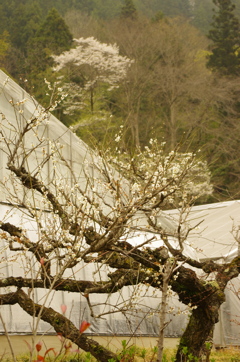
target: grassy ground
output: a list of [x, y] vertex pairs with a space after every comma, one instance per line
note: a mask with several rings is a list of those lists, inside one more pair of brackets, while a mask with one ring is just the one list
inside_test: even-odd
[[[83, 353], [79, 354], [77, 351], [77, 346], [67, 340], [54, 336], [47, 338], [43, 336], [38, 336], [34, 339], [30, 336], [11, 336], [11, 351], [7, 339], [2, 335], [0, 339], [0, 362], [30, 362], [28, 361], [37, 362], [96, 362], [89, 353]], [[119, 355], [119, 362], [155, 362], [157, 353], [156, 346], [157, 339], [153, 338], [133, 337], [135, 338], [125, 337], [107, 337], [99, 336], [93, 338]], [[240, 346], [218, 350], [213, 349], [210, 357], [209, 362], [240, 362]], [[173, 362], [179, 339], [170, 338], [164, 340], [165, 349], [164, 350], [164, 358], [162, 362]], [[194, 358], [186, 362], [197, 362]], [[29, 358], [32, 350], [32, 358]]]
[[[229, 348], [218, 350], [212, 350], [209, 362], [240, 362], [240, 350], [239, 348], [235, 348], [231, 347], [233, 348]], [[173, 362], [174, 360], [175, 350], [171, 349], [166, 349], [168, 350], [164, 350], [164, 358], [163, 362]], [[138, 362], [154, 362], [154, 358], [152, 361], [150, 355], [149, 354], [149, 358], [144, 359], [138, 358], [135, 360]], [[195, 362], [195, 360], [190, 360], [187, 362]]]
[[240, 362], [240, 349], [238, 348], [232, 348], [234, 347], [220, 350], [213, 351], [211, 354], [210, 361], [212, 358], [212, 362]]
[[[27, 344], [34, 345], [40, 341], [43, 343], [43, 348], [45, 350], [52, 347], [58, 352], [61, 348], [61, 342], [56, 335], [38, 335], [34, 337], [31, 335], [9, 335], [10, 342], [15, 355], [22, 355], [30, 351]], [[125, 336], [95, 336], [89, 335], [89, 337], [93, 339], [102, 345], [114, 351], [119, 351], [122, 347], [122, 341], [126, 340], [128, 346], [136, 345], [140, 348], [145, 349], [150, 349], [157, 345], [157, 337], [145, 337], [141, 336], [137, 337], [135, 336], [131, 337]], [[11, 352], [8, 339], [4, 335], [0, 335], [0, 357], [3, 353], [10, 356]], [[176, 348], [179, 343], [179, 338], [164, 338], [164, 344], [165, 348], [170, 349]], [[77, 345], [73, 347], [77, 350]]]
[[[124, 349], [119, 359], [120, 362], [156, 362], [156, 349], [147, 349], [131, 346], [133, 347], [125, 350]], [[49, 353], [50, 354], [43, 359], [38, 359], [36, 356], [32, 358], [32, 362], [54, 362], [52, 361], [61, 362], [94, 362], [95, 360], [91, 355], [87, 353], [77, 354], [78, 353], [57, 356], [57, 357]], [[229, 348], [218, 350], [213, 350], [211, 354], [209, 362], [240, 362], [240, 348]], [[174, 355], [175, 351], [171, 349], [164, 350], [164, 355], [163, 362], [174, 362]], [[29, 352], [28, 354], [20, 355], [16, 357], [16, 362], [29, 362]], [[14, 362], [13, 358], [10, 357], [6, 358], [2, 358], [0, 353], [0, 362]], [[188, 362], [195, 362], [195, 360], [188, 360]]]

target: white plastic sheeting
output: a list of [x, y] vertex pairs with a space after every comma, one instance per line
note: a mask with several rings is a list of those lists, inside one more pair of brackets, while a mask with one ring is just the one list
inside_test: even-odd
[[[53, 179], [59, 180], [69, 186], [77, 183], [90, 194], [92, 189], [98, 190], [105, 203], [101, 203], [106, 211], [107, 207], [107, 202], [111, 202], [111, 196], [107, 190], [102, 188], [100, 180], [104, 178], [101, 171], [101, 163], [102, 159], [95, 153], [81, 140], [53, 115], [49, 114], [48, 119], [44, 119], [36, 128], [30, 130], [24, 138], [24, 146], [20, 143], [17, 156], [22, 157], [23, 152], [34, 151], [29, 154], [25, 161], [24, 167], [35, 174], [38, 170], [43, 158], [43, 152], [48, 155], [52, 152], [51, 146], [57, 148], [55, 164], [51, 157], [48, 162], [41, 167], [41, 175], [43, 182], [47, 183]], [[0, 70], [0, 122], [5, 126], [1, 128], [4, 138], [14, 140], [18, 134], [22, 131], [28, 121], [36, 117], [42, 116], [42, 107], [21, 88], [4, 73]], [[7, 147], [4, 140], [0, 139], [0, 181], [4, 181], [4, 184], [0, 182], [0, 201], [7, 201], [9, 192], [15, 193], [13, 184], [10, 178], [10, 173], [7, 169], [7, 156], [5, 152]], [[21, 199], [21, 191], [24, 198], [31, 198], [31, 192], [18, 186], [18, 195]], [[128, 194], [128, 184], [116, 171], [112, 170], [118, 176], [121, 181], [121, 186]], [[36, 194], [35, 198], [41, 202], [41, 197]], [[88, 173], [89, 178], [85, 177]], [[97, 202], [96, 197], [95, 193], [95, 201]], [[89, 181], [91, 177], [91, 185]]]
[[[116, 293], [108, 295], [95, 294], [91, 294], [90, 298], [95, 315], [103, 314], [102, 318], [92, 318], [85, 297], [78, 293], [72, 293], [56, 291], [50, 292], [44, 289], [35, 289], [34, 301], [37, 303], [43, 304], [48, 307], [50, 306], [61, 313], [61, 304], [67, 305], [67, 314], [76, 326], [80, 325], [82, 320], [87, 320], [92, 323], [88, 333], [110, 335], [114, 334], [119, 335], [129, 335], [133, 334], [142, 335], [153, 335], [158, 334], [159, 317], [158, 312], [161, 299], [161, 292], [156, 292], [152, 287], [138, 286], [129, 286]], [[40, 265], [29, 252], [14, 252], [6, 248], [5, 242], [1, 241], [0, 249], [1, 257], [0, 269], [1, 277], [34, 277], [39, 273]], [[1, 311], [8, 333], [28, 334], [34, 332], [47, 334], [54, 333], [53, 329], [46, 323], [30, 317], [17, 306], [1, 306]], [[11, 223], [18, 226], [24, 226], [27, 231], [27, 236], [32, 241], [37, 240], [37, 228], [33, 221], [26, 217], [19, 209], [15, 209], [3, 203], [0, 203], [0, 213], [2, 221]], [[85, 265], [81, 264], [64, 274], [64, 276], [80, 280], [107, 280], [107, 274], [109, 270], [106, 266], [100, 267], [95, 263]], [[172, 321], [168, 326], [166, 330], [166, 336], [176, 337], [181, 335], [183, 326], [186, 325], [186, 316], [179, 312], [186, 311], [186, 307], [179, 302], [177, 296], [171, 299], [171, 313], [169, 317]], [[125, 314], [119, 312], [112, 313], [113, 310], [122, 307], [124, 303], [129, 306], [131, 301], [131, 305]], [[0, 293], [5, 293], [10, 290], [14, 290], [17, 288], [12, 287], [10, 288], [1, 288]], [[4, 333], [4, 328], [0, 323], [0, 333]], [[172, 313], [176, 313], [178, 316], [173, 319]], [[139, 239], [140, 244], [143, 240], [143, 234]], [[137, 243], [138, 235], [134, 239], [134, 243]], [[104, 314], [110, 311], [110, 314]], [[132, 300], [134, 295], [135, 301]], [[149, 238], [149, 235], [144, 237]]]
[[226, 262], [227, 261], [238, 255], [239, 246], [238, 242], [240, 226], [240, 201], [234, 201], [232, 202], [223, 202], [218, 204], [206, 205], [199, 207], [193, 208], [189, 218], [189, 223], [191, 227], [199, 223], [200, 223], [190, 235], [188, 241], [192, 244], [194, 248], [198, 248], [199, 259], [221, 259]]

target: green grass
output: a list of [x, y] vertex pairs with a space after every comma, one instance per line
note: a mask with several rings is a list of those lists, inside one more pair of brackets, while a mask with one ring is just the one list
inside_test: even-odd
[[[130, 348], [123, 349], [119, 355], [119, 361], [124, 362], [156, 362], [156, 349], [147, 349], [141, 348], [134, 346]], [[210, 357], [210, 362], [240, 362], [240, 348], [235, 348], [230, 348], [218, 350], [213, 350]], [[45, 362], [95, 362], [96, 360], [88, 353], [75, 353], [73, 354], [61, 355], [54, 357], [46, 357]], [[165, 349], [163, 362], [174, 362], [174, 356], [176, 351], [172, 349]], [[30, 362], [29, 353], [27, 354], [20, 355], [16, 357], [16, 362]], [[13, 362], [13, 359], [10, 357], [7, 358], [0, 355], [0, 362]], [[36, 356], [31, 361], [37, 360]]]

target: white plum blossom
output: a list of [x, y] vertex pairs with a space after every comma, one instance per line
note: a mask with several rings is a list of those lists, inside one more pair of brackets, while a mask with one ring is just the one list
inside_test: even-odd
[[[126, 153], [122, 153], [115, 156], [109, 152], [109, 158], [114, 165], [125, 177], [131, 181], [131, 186], [132, 201], [136, 202], [144, 196], [149, 202], [150, 207], [152, 204], [157, 205], [160, 200], [167, 197], [169, 205], [176, 207], [191, 204], [201, 197], [207, 198], [213, 191], [213, 187], [211, 183], [211, 175], [206, 161], [198, 158], [196, 154], [190, 153], [182, 153], [177, 150], [166, 153], [164, 149], [164, 144], [159, 144], [157, 140], [151, 139], [148, 146], [134, 155], [129, 157]], [[162, 207], [161, 201], [158, 207]]]

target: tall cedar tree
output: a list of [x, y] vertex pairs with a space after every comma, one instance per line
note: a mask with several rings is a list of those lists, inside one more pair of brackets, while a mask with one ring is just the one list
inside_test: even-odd
[[35, 36], [36, 33], [41, 21], [41, 16], [42, 16], [40, 7], [36, 1], [28, 2], [30, 1], [22, 2], [19, 1], [13, 9], [8, 13], [6, 13], [8, 20], [9, 25], [6, 26], [4, 30], [8, 31], [10, 35], [10, 41], [13, 46], [21, 51], [26, 55], [27, 48], [29, 39]]
[[124, 0], [124, 5], [122, 6], [121, 13], [121, 17], [124, 18], [129, 18], [133, 20], [137, 18], [137, 11], [135, 6], [132, 0]]
[[62, 51], [69, 50], [72, 44], [73, 37], [68, 27], [63, 19], [55, 8], [53, 8], [49, 11], [45, 20], [39, 28], [36, 34], [35, 39], [45, 47], [49, 49], [55, 54], [60, 54]]
[[64, 51], [69, 50], [71, 46], [73, 41], [73, 37], [68, 27], [56, 9], [52, 8], [49, 12], [45, 20], [39, 27], [37, 31], [35, 36], [29, 41], [28, 48], [28, 60], [32, 70], [40, 71], [44, 71], [47, 67], [53, 64], [52, 54], [59, 54]]
[[35, 36], [28, 41], [27, 56], [26, 62], [27, 64], [25, 77], [28, 79], [27, 87], [23, 84], [24, 88], [30, 93], [34, 88], [34, 95], [38, 101], [45, 106], [47, 106], [49, 101], [48, 96], [46, 96], [46, 85], [44, 81], [45, 78], [54, 83], [56, 79], [53, 76], [51, 68], [53, 65], [53, 61], [52, 54], [60, 54], [65, 51], [69, 50], [73, 42], [73, 37], [69, 29], [64, 20], [60, 15], [57, 10], [53, 8], [49, 12], [46, 18], [39, 27]]
[[223, 75], [238, 75], [240, 72], [240, 25], [238, 20], [234, 14], [235, 5], [231, 3], [231, 0], [213, 0], [214, 4], [217, 6], [218, 10], [213, 16], [212, 30], [211, 28], [207, 37], [212, 40], [213, 44], [212, 43], [211, 48], [212, 54], [208, 58], [207, 66], [211, 69], [218, 72]]

